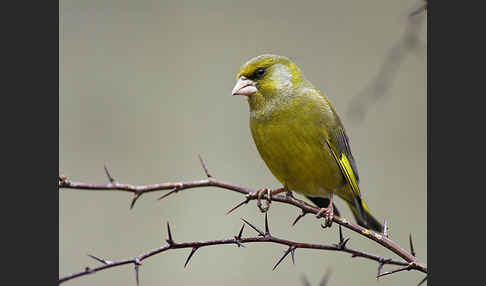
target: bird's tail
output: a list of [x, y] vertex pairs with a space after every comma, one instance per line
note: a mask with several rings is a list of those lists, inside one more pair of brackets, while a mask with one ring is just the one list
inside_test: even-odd
[[369, 209], [365, 203], [361, 198], [357, 198], [355, 201], [347, 202], [358, 224], [363, 227], [371, 229], [378, 232], [382, 232], [383, 228], [382, 224], [372, 215]]

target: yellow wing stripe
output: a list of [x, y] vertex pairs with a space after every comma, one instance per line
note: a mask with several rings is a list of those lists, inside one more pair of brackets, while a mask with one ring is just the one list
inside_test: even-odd
[[339, 159], [338, 157], [331, 146], [330, 142], [326, 141], [334, 158], [338, 164], [346, 180], [349, 184], [351, 188], [351, 189], [356, 196], [360, 197], [360, 191], [357, 182], [356, 178], [352, 169], [352, 167], [347, 157], [344, 153], [341, 153], [341, 155]]

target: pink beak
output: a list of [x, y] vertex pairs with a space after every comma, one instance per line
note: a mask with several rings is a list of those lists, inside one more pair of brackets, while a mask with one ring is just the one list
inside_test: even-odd
[[258, 91], [257, 90], [257, 89], [254, 82], [253, 81], [246, 78], [247, 77], [241, 76], [238, 80], [232, 91], [232, 95], [241, 95], [248, 96]]

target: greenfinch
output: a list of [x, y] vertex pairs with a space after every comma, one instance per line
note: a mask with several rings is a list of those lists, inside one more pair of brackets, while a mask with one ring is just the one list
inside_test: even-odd
[[348, 138], [341, 120], [329, 100], [310, 82], [306, 79], [300, 69], [288, 58], [275, 55], [262, 55], [251, 59], [242, 66], [237, 75], [237, 82], [231, 94], [247, 96], [250, 112], [250, 126], [252, 137], [260, 155], [272, 173], [284, 187], [280, 190], [294, 191], [304, 195], [320, 208], [317, 217], [325, 217], [327, 226], [331, 226], [333, 214], [339, 215], [333, 203], [333, 193], [343, 199], [349, 206], [357, 222], [360, 226], [381, 232], [383, 227], [372, 215], [364, 201], [358, 185], [359, 181], [356, 162], [352, 154]]

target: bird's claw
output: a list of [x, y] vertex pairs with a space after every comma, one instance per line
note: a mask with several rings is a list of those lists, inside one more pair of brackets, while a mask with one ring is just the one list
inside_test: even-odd
[[[259, 190], [252, 193], [247, 194], [246, 196], [248, 200], [251, 199], [257, 198], [257, 205], [261, 212], [265, 213], [266, 212], [267, 212], [270, 207], [270, 205], [272, 201], [272, 196], [280, 193], [286, 191], [286, 189], [285, 188], [281, 188], [273, 190], [266, 188]], [[266, 200], [266, 206], [264, 207], [263, 208], [261, 200], [262, 202], [263, 197], [265, 194], [267, 195]], [[291, 193], [289, 195], [293, 197]], [[288, 195], [288, 190], [286, 195]]]
[[[271, 201], [272, 193], [270, 189], [265, 188], [260, 190], [259, 190], [252, 194], [252, 196], [255, 195], [257, 196], [257, 206], [260, 210], [263, 213], [267, 212], [270, 207]], [[265, 196], [265, 192], [267, 195], [266, 205], [264, 208], [262, 205], [262, 199], [264, 194]]]
[[316, 213], [316, 218], [320, 218], [324, 217], [325, 221], [324, 225], [320, 225], [324, 228], [329, 227], [331, 227], [333, 221], [334, 213], [332, 204], [327, 208], [321, 208], [317, 214]]

